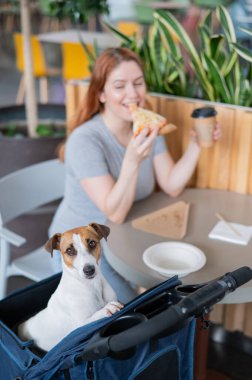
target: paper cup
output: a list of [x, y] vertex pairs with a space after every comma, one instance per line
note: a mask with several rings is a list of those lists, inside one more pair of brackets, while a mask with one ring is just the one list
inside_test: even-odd
[[203, 108], [198, 108], [193, 111], [191, 115], [193, 119], [194, 123], [193, 122], [193, 127], [197, 134], [197, 138], [200, 146], [204, 148], [212, 147], [213, 143], [213, 131], [216, 124], [216, 118], [217, 112], [214, 108], [210, 107], [201, 107]]

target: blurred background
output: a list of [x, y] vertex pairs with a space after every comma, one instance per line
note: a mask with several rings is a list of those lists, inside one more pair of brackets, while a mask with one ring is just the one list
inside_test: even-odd
[[[140, 39], [147, 34], [153, 20], [153, 12], [157, 9], [169, 10], [181, 23], [197, 47], [199, 37], [196, 31], [197, 27], [207, 11], [219, 5], [225, 5], [233, 21], [238, 41], [248, 48], [252, 49], [252, 37], [239, 28], [252, 28], [252, 0], [197, 0], [193, 1], [185, 0], [168, 1], [132, 0], [112, 0], [91, 2], [80, 0], [75, 0], [75, 9], [67, 9], [59, 6], [60, 2], [46, 0], [30, 1], [31, 25], [31, 35], [36, 36], [41, 36], [53, 33], [75, 30], [87, 31], [89, 33], [105, 33], [109, 32], [102, 22], [109, 22], [127, 35], [138, 34]], [[24, 105], [24, 97], [22, 93], [22, 80], [23, 72], [19, 61], [20, 55], [16, 35], [20, 34], [22, 29], [19, 0], [7, 1], [0, 0], [0, 107], [10, 106], [18, 104]], [[208, 362], [209, 372], [213, 371], [211, 379], [220, 380], [252, 380], [252, 338], [244, 336], [240, 333], [236, 332], [228, 334], [217, 326], [213, 326], [210, 333]], [[41, 37], [40, 44], [41, 52], [40, 61], [46, 61], [46, 71], [42, 76], [47, 78], [47, 84], [41, 84], [39, 70], [36, 77], [35, 86], [36, 95], [40, 102], [65, 106], [65, 90], [64, 86], [66, 79], [63, 70], [63, 52], [60, 42], [47, 41]], [[44, 243], [47, 238], [47, 229], [55, 208], [52, 207], [31, 215], [27, 215], [13, 222], [10, 227], [14, 230], [27, 238], [28, 243], [18, 249], [12, 248], [12, 256], [16, 257], [25, 253]], [[33, 282], [23, 277], [14, 276], [8, 280], [8, 293]], [[98, 43], [101, 35], [97, 35]], [[87, 8], [82, 8], [85, 3]], [[216, 34], [218, 31], [216, 22]]]

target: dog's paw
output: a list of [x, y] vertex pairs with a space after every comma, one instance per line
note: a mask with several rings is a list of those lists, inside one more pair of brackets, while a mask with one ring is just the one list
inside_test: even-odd
[[118, 311], [123, 308], [123, 304], [119, 303], [121, 302], [115, 301], [111, 301], [113, 302], [109, 302], [104, 308], [105, 313], [107, 317], [109, 317]]

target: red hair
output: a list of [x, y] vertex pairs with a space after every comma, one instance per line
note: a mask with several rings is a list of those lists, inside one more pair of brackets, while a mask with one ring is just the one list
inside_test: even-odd
[[103, 51], [100, 56], [96, 60], [93, 68], [90, 82], [88, 90], [84, 99], [80, 104], [76, 113], [71, 121], [69, 126], [71, 131], [72, 131], [77, 127], [93, 117], [97, 113], [102, 111], [104, 106], [99, 99], [101, 94], [103, 90], [108, 77], [113, 70], [121, 63], [127, 61], [132, 61], [136, 62], [143, 72], [143, 66], [139, 56], [128, 48], [119, 47], [117, 48], [109, 48]]

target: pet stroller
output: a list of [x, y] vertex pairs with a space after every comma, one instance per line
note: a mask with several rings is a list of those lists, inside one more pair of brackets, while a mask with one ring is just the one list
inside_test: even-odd
[[208, 283], [199, 285], [183, 286], [177, 276], [172, 278], [149, 290], [133, 300], [113, 316], [96, 321], [77, 329], [64, 338], [60, 343], [47, 353], [41, 351], [35, 347], [32, 341], [21, 341], [15, 333], [17, 325], [46, 306], [48, 300], [60, 281], [60, 275], [56, 275], [10, 295], [0, 302], [0, 380], [78, 380], [83, 379], [108, 380], [146, 380], [155, 378], [159, 380], [193, 380], [193, 350], [195, 326], [195, 317], [204, 316], [214, 304], [221, 300], [226, 294], [252, 279], [252, 270], [247, 267], [242, 267]]

